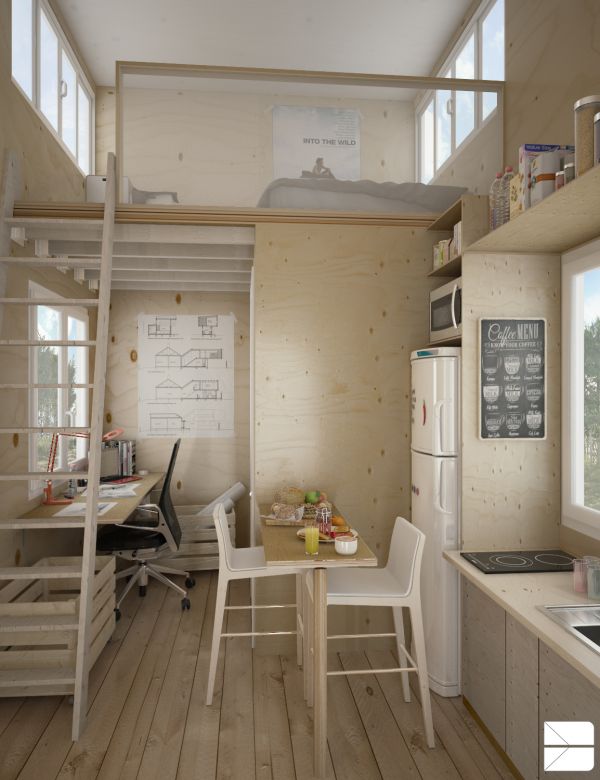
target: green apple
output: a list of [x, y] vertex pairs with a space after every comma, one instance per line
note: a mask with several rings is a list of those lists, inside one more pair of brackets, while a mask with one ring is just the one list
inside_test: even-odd
[[308, 491], [305, 495], [305, 499], [306, 503], [314, 504], [318, 503], [320, 496], [320, 490], [314, 491]]

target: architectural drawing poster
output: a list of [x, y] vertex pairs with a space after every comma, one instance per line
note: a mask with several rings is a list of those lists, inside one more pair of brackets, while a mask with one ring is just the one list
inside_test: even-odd
[[303, 173], [321, 177], [330, 176], [337, 179], [360, 180], [360, 112], [354, 109], [343, 109], [323, 107], [289, 106], [273, 106], [273, 162], [274, 178], [300, 178]]
[[139, 315], [138, 322], [138, 429], [140, 437], [233, 437], [234, 430], [234, 315]]

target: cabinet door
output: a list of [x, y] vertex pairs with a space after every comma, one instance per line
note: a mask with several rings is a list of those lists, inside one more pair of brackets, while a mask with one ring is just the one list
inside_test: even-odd
[[[594, 685], [542, 642], [539, 641], [539, 741], [540, 755], [539, 764], [541, 777], [551, 776], [544, 773], [544, 721], [589, 721], [594, 724], [597, 744], [600, 731], [600, 689]], [[564, 778], [599, 777], [598, 766], [591, 772], [552, 771], [553, 780]]]
[[462, 662], [463, 694], [504, 750], [506, 745], [505, 730], [505, 611], [475, 586], [463, 578], [462, 599], [462, 626], [463, 630], [462, 647]]
[[539, 777], [538, 768], [538, 638], [507, 613], [506, 618], [506, 752], [524, 778], [532, 780]]

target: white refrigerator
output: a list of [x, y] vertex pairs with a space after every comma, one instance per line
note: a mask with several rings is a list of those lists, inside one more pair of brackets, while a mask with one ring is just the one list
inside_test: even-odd
[[411, 355], [412, 394], [411, 399], [412, 521], [426, 536], [421, 575], [421, 594], [430, 688], [442, 696], [460, 695], [460, 618], [458, 573], [442, 556], [444, 549], [458, 549], [460, 531], [460, 347], [433, 347], [415, 351]]

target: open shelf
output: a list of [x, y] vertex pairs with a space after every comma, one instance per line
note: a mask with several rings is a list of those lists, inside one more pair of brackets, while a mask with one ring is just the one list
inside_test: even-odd
[[600, 236], [600, 164], [535, 205], [531, 207], [513, 220], [492, 231], [465, 248], [470, 252], [561, 253]]
[[446, 277], [455, 278], [460, 276], [462, 267], [462, 256], [459, 255], [438, 268], [435, 269], [428, 273], [428, 277]]

